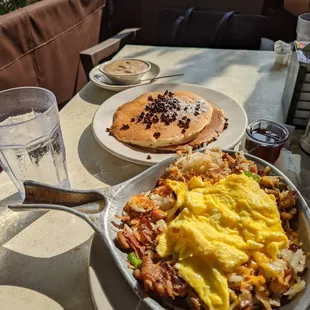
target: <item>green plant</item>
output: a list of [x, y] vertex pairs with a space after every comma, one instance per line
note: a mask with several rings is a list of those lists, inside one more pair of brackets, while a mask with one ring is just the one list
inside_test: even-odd
[[41, 0], [0, 0], [0, 15], [2, 15], [6, 14], [15, 10], [26, 6], [34, 3], [39, 1]]

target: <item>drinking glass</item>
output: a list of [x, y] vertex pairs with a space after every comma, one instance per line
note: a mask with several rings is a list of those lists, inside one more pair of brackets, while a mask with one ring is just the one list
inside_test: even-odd
[[310, 13], [305, 13], [300, 15], [299, 14], [296, 31], [297, 35], [297, 40], [302, 41], [310, 41]]
[[289, 137], [289, 133], [288, 129], [284, 126], [275, 122], [267, 120], [261, 119], [250, 124], [246, 129], [246, 138], [245, 147], [248, 153], [252, 154], [265, 160], [273, 164], [278, 158], [281, 150], [284, 146]]
[[57, 103], [55, 95], [47, 89], [36, 87], [21, 87], [7, 90], [0, 92], [0, 164], [10, 177], [16, 186], [23, 199], [24, 194], [23, 180], [33, 180], [66, 188], [70, 187], [67, 170], [65, 149], [59, 119], [59, 115]]

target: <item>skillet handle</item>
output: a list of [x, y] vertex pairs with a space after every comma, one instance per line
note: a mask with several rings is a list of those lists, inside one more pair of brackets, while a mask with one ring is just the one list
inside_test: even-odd
[[24, 181], [25, 194], [25, 198], [22, 204], [11, 205], [7, 206], [12, 210], [17, 211], [22, 211], [33, 210], [37, 211], [48, 210], [58, 210], [67, 212], [78, 216], [84, 220], [97, 231], [101, 228], [101, 223], [101, 219], [106, 209], [108, 202], [103, 192], [108, 192], [108, 189], [103, 189], [96, 191], [69, 190], [33, 181]]

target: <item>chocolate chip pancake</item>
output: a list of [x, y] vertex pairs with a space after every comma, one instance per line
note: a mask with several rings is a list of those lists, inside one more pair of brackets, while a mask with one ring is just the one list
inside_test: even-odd
[[117, 139], [123, 142], [143, 147], [154, 149], [162, 147], [177, 145], [186, 143], [195, 139], [206, 126], [210, 124], [213, 110], [212, 106], [209, 102], [197, 95], [189, 92], [183, 92], [179, 91], [172, 93], [167, 91], [164, 93], [154, 92], [150, 93], [146, 93], [135, 99], [119, 107], [115, 113], [112, 125], [110, 131]]
[[206, 144], [210, 143], [216, 139], [217, 139], [220, 134], [226, 129], [227, 124], [224, 115], [223, 111], [212, 105], [213, 107], [213, 112], [210, 124], [205, 127], [199, 134], [196, 138], [186, 144], [163, 147], [156, 149], [156, 152], [161, 153], [174, 152], [181, 151], [187, 151], [189, 145], [191, 147], [194, 149], [197, 149], [201, 147], [206, 143]]

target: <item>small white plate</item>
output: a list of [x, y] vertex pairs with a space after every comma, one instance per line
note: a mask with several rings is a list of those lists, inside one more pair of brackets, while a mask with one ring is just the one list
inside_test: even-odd
[[[147, 81], [143, 82], [143, 81], [139, 83], [130, 85], [109, 85], [113, 83], [113, 82], [106, 77], [99, 69], [99, 67], [103, 64], [99, 64], [90, 71], [89, 76], [90, 80], [97, 86], [111, 91], [118, 92], [129, 89], [135, 87], [147, 84], [151, 84], [153, 82]], [[143, 76], [143, 79], [149, 79], [158, 77], [160, 74], [160, 70], [159, 66], [152, 62], [148, 61], [151, 65], [151, 67], [149, 71]], [[99, 75], [102, 76], [103, 82], [96, 79], [95, 75]]]
[[[108, 133], [105, 129], [111, 127], [113, 120], [113, 115], [119, 106], [136, 98], [146, 92], [163, 92], [168, 89], [170, 91], [185, 91], [194, 93], [209, 101], [219, 108], [224, 110], [225, 117], [228, 118], [228, 128], [219, 136], [217, 140], [209, 144], [210, 147], [219, 147], [223, 149], [231, 149], [243, 138], [247, 124], [247, 116], [242, 106], [229, 97], [216, 91], [198, 85], [174, 83], [160, 84], [156, 83], [137, 87], [124, 91], [114, 95], [108, 99], [100, 106], [95, 115], [93, 121], [93, 133], [100, 145], [112, 154], [125, 160], [139, 164], [146, 165], [152, 165], [161, 161], [174, 155], [175, 154], [162, 154], [152, 153], [146, 150], [145, 151], [130, 145], [122, 143]], [[149, 154], [152, 159], [146, 159]]]

